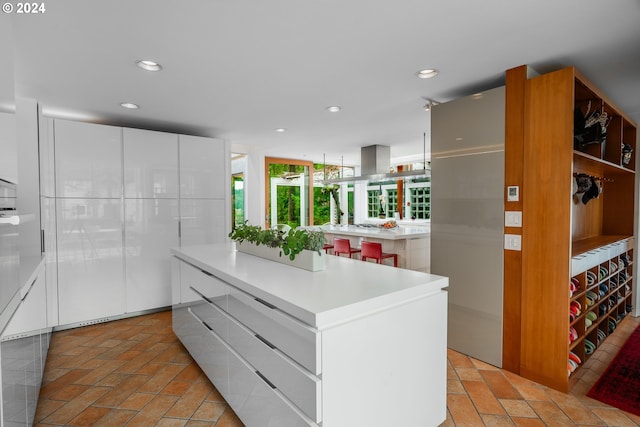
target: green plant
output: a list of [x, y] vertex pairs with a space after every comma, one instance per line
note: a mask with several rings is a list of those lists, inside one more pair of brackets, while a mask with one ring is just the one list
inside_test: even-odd
[[292, 229], [286, 234], [279, 233], [273, 229], [269, 229], [265, 230], [258, 226], [249, 225], [247, 221], [237, 226], [229, 235], [231, 239], [239, 243], [246, 241], [258, 245], [264, 245], [270, 247], [282, 249], [281, 256], [283, 252], [290, 260], [294, 260], [296, 255], [305, 250], [311, 250], [320, 253], [324, 246], [324, 233], [321, 231], [302, 229]]

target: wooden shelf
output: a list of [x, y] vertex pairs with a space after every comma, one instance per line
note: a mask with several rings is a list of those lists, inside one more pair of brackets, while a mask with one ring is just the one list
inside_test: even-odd
[[592, 174], [597, 174], [605, 177], [622, 173], [635, 174], [635, 171], [626, 167], [609, 162], [598, 158], [587, 153], [576, 150], [574, 150], [574, 168], [592, 170]]
[[[626, 306], [633, 301], [632, 292], [621, 288], [620, 271], [611, 272], [611, 260], [619, 264], [621, 251], [633, 260], [633, 245], [626, 241], [625, 246], [611, 245], [634, 237], [635, 207], [635, 180], [636, 124], [587, 80], [573, 68], [569, 68], [529, 78], [520, 69], [508, 70], [507, 79], [507, 110], [521, 113], [507, 115], [507, 133], [505, 151], [520, 153], [521, 165], [512, 159], [506, 163], [507, 186], [518, 180], [511, 177], [520, 173], [522, 178], [522, 250], [517, 258], [505, 253], [505, 304], [520, 307], [519, 312], [505, 310], [504, 324], [516, 324], [509, 329], [511, 334], [520, 333], [516, 338], [505, 335], [503, 359], [512, 362], [517, 356], [518, 366], [511, 363], [506, 367], [524, 377], [566, 393], [574, 382], [575, 375], [567, 376], [567, 362], [571, 350], [584, 362], [588, 357], [584, 343], [587, 338], [597, 346], [598, 329], [609, 336], [609, 318], [619, 319], [627, 315]], [[574, 122], [576, 113], [588, 114], [596, 110], [608, 117], [606, 140], [575, 149]], [[595, 178], [602, 191], [593, 199], [573, 194], [571, 178], [580, 172]], [[599, 284], [604, 282], [613, 288], [591, 306], [587, 306], [586, 290], [592, 290], [599, 295]], [[607, 267], [608, 275], [591, 286], [587, 284], [587, 270], [599, 274], [599, 267]], [[580, 302], [581, 314], [571, 323], [568, 310], [572, 301]], [[568, 290], [572, 275], [580, 282], [581, 290], [570, 296]], [[630, 161], [625, 164], [623, 149], [625, 143], [633, 149]], [[596, 313], [597, 319], [587, 329], [586, 314], [591, 311]], [[572, 326], [579, 336], [569, 344], [567, 334]], [[634, 275], [631, 262], [626, 269], [628, 280]], [[600, 316], [600, 304], [606, 304], [607, 312]], [[610, 305], [612, 294], [617, 300]], [[618, 302], [617, 291], [623, 298]]]
[[593, 250], [631, 237], [633, 236], [627, 235], [602, 235], [600, 236], [596, 236], [584, 239], [577, 240], [572, 242], [572, 257], [574, 257], [588, 252]]

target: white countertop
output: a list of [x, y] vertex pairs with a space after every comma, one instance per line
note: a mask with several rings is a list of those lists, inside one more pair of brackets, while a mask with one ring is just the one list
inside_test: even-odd
[[13, 296], [9, 298], [7, 305], [4, 307], [0, 307], [0, 333], [2, 332], [17, 309], [20, 304], [23, 297], [29, 290], [33, 282], [44, 266], [45, 260], [45, 256], [21, 256], [19, 259], [19, 263], [18, 286]]
[[430, 227], [416, 226], [417, 227], [404, 226], [400, 226], [396, 228], [390, 229], [375, 227], [358, 227], [354, 225], [327, 225], [319, 227], [321, 230], [328, 234], [337, 234], [362, 237], [370, 237], [380, 239], [394, 240], [405, 239], [413, 239], [422, 238], [430, 236]]
[[219, 244], [174, 248], [170, 251], [179, 258], [207, 271], [234, 286], [266, 301], [315, 328], [322, 329], [365, 315], [437, 293], [448, 286], [448, 278], [409, 270], [328, 255], [326, 261], [326, 271], [311, 272], [235, 251], [230, 244]]

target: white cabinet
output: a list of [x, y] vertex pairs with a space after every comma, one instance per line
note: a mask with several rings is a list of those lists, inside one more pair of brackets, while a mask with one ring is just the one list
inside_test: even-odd
[[229, 229], [229, 144], [220, 140], [143, 130], [57, 120], [50, 120], [40, 128], [43, 139], [40, 149], [41, 168], [47, 171], [41, 185], [43, 189], [41, 204], [48, 256], [54, 281], [50, 287], [57, 306], [49, 310], [51, 326], [86, 322], [171, 305], [170, 248], [186, 244], [225, 242]]
[[54, 121], [55, 137], [56, 197], [73, 197], [86, 198], [90, 197], [115, 198], [122, 196], [122, 183], [121, 128], [109, 126], [67, 121]]
[[21, 300], [11, 319], [3, 331], [0, 340], [0, 372], [2, 395], [0, 403], [1, 425], [6, 426], [29, 426], [33, 424], [49, 341], [50, 331], [47, 327], [46, 304], [46, 289], [45, 268], [41, 268], [41, 263], [23, 285], [20, 292]]
[[47, 328], [46, 303], [46, 288], [45, 270], [41, 269], [40, 273], [36, 276], [20, 290], [21, 294], [21, 301], [16, 311], [2, 333], [3, 338], [8, 336], [24, 334], [33, 331], [37, 331]]
[[225, 241], [227, 233], [226, 230], [228, 216], [226, 206], [228, 205], [224, 199], [182, 199], [180, 202], [181, 224], [181, 246], [216, 243]]
[[58, 300], [60, 324], [68, 324], [123, 314], [125, 310], [125, 293], [123, 263], [123, 243], [122, 202], [118, 199], [57, 199]]
[[327, 270], [320, 272], [312, 272], [268, 261], [232, 250], [229, 244], [174, 248], [174, 286], [173, 327], [177, 335], [247, 427], [280, 426], [399, 426], [418, 427], [439, 425], [446, 417], [446, 330], [447, 306], [447, 278], [335, 257], [327, 259]]
[[125, 128], [123, 131], [124, 191], [125, 198], [178, 198], [178, 135], [152, 131]]
[[54, 138], [54, 124], [53, 120], [40, 121], [39, 132], [39, 161], [40, 183], [40, 197], [55, 197], [55, 161]]
[[46, 307], [47, 319], [47, 327], [53, 327], [58, 325], [58, 297], [57, 274], [57, 256], [56, 227], [56, 199], [48, 197], [41, 197], [41, 217], [43, 233], [44, 247], [47, 303]]
[[125, 199], [125, 257], [126, 279], [126, 312], [133, 312], [171, 305], [171, 273], [169, 248], [179, 246], [178, 231], [178, 201], [167, 199]]
[[179, 135], [180, 147], [180, 198], [225, 198], [227, 188], [229, 164], [230, 160], [223, 141], [209, 138]]

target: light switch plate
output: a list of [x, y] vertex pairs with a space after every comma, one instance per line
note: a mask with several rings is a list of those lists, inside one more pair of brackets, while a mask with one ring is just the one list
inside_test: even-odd
[[522, 212], [520, 211], [505, 211], [505, 226], [510, 227], [522, 227]]
[[509, 250], [521, 251], [521, 243], [522, 235], [506, 234], [504, 236], [504, 249]]

